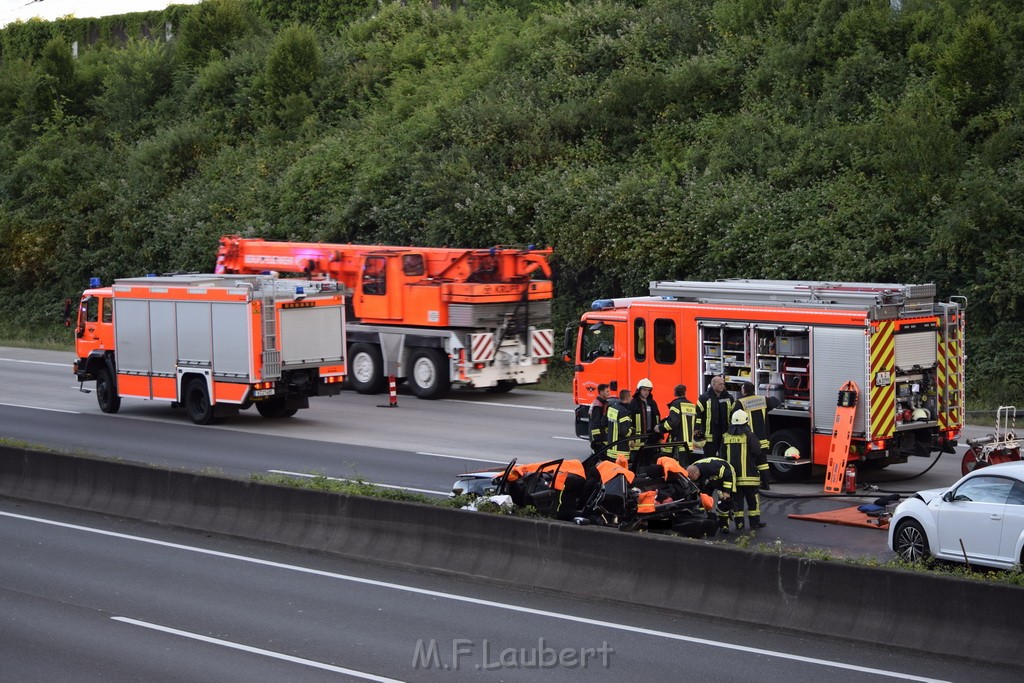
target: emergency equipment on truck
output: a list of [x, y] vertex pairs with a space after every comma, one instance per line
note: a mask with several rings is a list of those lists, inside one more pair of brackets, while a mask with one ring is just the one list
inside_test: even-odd
[[[566, 333], [566, 355], [575, 361], [574, 399], [577, 406], [577, 435], [586, 436], [585, 408], [593, 401], [599, 383], [628, 388], [643, 376], [653, 381], [656, 401], [667, 403], [676, 384], [686, 384], [688, 399], [694, 403], [715, 375], [723, 375], [727, 390], [738, 398], [742, 383], [748, 382], [775, 407], [769, 412], [770, 442], [769, 462], [777, 480], [809, 473], [804, 465], [828, 463], [838, 388], [851, 381], [862, 387], [853, 422], [849, 461], [863, 468], [880, 468], [939, 450], [951, 453], [963, 425], [965, 299], [953, 296], [949, 302], [936, 301], [935, 285], [728, 279], [714, 282], [653, 281], [649, 296], [599, 300]], [[797, 461], [784, 455], [792, 446], [800, 451]]]
[[381, 392], [388, 376], [408, 380], [412, 392], [421, 398], [436, 398], [447, 392], [452, 384], [501, 391], [540, 380], [555, 346], [551, 321], [552, 275], [547, 259], [551, 249], [518, 249], [508, 248], [472, 249], [280, 242], [226, 235], [220, 241], [216, 267], [218, 273], [286, 272], [336, 280], [352, 291], [348, 334], [351, 386], [361, 393]]
[[196, 424], [209, 424], [253, 405], [264, 418], [289, 417], [307, 406], [309, 397], [338, 394], [346, 372], [345, 293], [334, 283], [280, 279], [269, 276], [188, 275], [117, 279], [111, 287], [101, 288], [98, 281], [81, 296], [76, 332], [74, 372], [80, 382], [95, 381], [100, 410], [116, 414], [123, 398], [162, 400], [183, 406]]

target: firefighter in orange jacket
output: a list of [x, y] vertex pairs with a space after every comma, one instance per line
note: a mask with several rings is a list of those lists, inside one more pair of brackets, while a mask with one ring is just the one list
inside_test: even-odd
[[735, 472], [737, 493], [735, 497], [733, 516], [737, 530], [742, 531], [744, 527], [744, 505], [751, 529], [761, 528], [767, 525], [760, 519], [759, 488], [769, 489], [767, 459], [749, 425], [749, 417], [745, 411], [737, 410], [732, 415], [730, 428], [722, 438], [722, 449], [724, 458], [731, 464]]

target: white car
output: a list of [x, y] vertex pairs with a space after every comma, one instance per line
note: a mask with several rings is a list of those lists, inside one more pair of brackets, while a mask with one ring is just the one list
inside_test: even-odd
[[890, 521], [888, 541], [890, 548], [906, 561], [918, 561], [930, 556], [944, 560], [1001, 568], [1011, 568], [1024, 562], [1024, 462], [1017, 461], [993, 465], [974, 470], [949, 487], [918, 492], [899, 505]]

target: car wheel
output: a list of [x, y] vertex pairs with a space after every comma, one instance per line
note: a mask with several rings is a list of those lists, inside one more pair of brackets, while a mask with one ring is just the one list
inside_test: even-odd
[[916, 520], [908, 519], [900, 522], [894, 534], [893, 540], [894, 550], [901, 559], [908, 562], [920, 562], [930, 557], [930, 550], [928, 540], [922, 527]]
[[193, 379], [187, 384], [185, 395], [185, 408], [190, 418], [195, 424], [204, 425], [214, 424], [217, 420], [207, 389], [206, 382], [201, 379]]
[[408, 377], [410, 388], [417, 397], [423, 399], [436, 399], [448, 391], [450, 387], [449, 368], [447, 360], [438, 349], [418, 349], [412, 353], [410, 364], [411, 371]]
[[[804, 458], [810, 456], [810, 443], [809, 436], [804, 430], [796, 429], [785, 429], [772, 434], [770, 438], [772, 455], [781, 458], [787, 449], [791, 447], [796, 447]], [[808, 478], [811, 473], [811, 464], [794, 465], [783, 462], [770, 461], [769, 466], [773, 479], [780, 482], [800, 481]]]
[[117, 392], [115, 384], [111, 372], [105, 368], [99, 371], [96, 381], [96, 392], [98, 405], [102, 412], [114, 414], [118, 412], [121, 404], [121, 399]]
[[379, 347], [371, 344], [359, 343], [351, 345], [349, 357], [349, 381], [353, 389], [362, 394], [378, 394], [383, 388], [384, 382], [382, 354]]
[[286, 408], [286, 401], [284, 396], [280, 396], [263, 401], [257, 402], [255, 405], [258, 412], [262, 417], [271, 419], [292, 417], [297, 413], [297, 409], [290, 409]]

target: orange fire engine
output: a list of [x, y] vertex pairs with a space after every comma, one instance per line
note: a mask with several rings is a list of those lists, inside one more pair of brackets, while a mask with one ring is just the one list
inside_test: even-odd
[[162, 400], [182, 405], [196, 424], [210, 424], [253, 405], [264, 418], [289, 417], [308, 405], [308, 397], [337, 394], [345, 377], [345, 294], [335, 285], [312, 281], [284, 280], [266, 276], [175, 275], [171, 276], [117, 279], [111, 287], [101, 288], [97, 278], [81, 297], [77, 321], [75, 373], [80, 382], [95, 380], [97, 401], [102, 412], [117, 413], [123, 397]]
[[[710, 282], [652, 281], [649, 296], [596, 301], [579, 323], [566, 329], [566, 354], [575, 361], [574, 398], [577, 405], [577, 434], [585, 436], [585, 409], [593, 401], [599, 382], [631, 389], [641, 377], [653, 380], [656, 400], [667, 404], [677, 383], [687, 385], [689, 400], [695, 402], [715, 374], [724, 376], [728, 390], [736, 397], [743, 382], [751, 382], [758, 394], [775, 399], [769, 418], [771, 449], [768, 460], [778, 480], [808, 474], [808, 465], [828, 462], [838, 391], [849, 380], [864, 388], [858, 400], [849, 459], [862, 468], [879, 468], [938, 450], [951, 453], [963, 425], [964, 385], [964, 318], [967, 301], [961, 297], [938, 303], [933, 285], [756, 280], [733, 280]], [[792, 446], [800, 451], [800, 461], [787, 460], [783, 454]]]
[[351, 386], [362, 393], [380, 392], [388, 375], [407, 380], [414, 394], [421, 398], [437, 398], [454, 384], [506, 392], [517, 384], [536, 383], [544, 372], [554, 348], [554, 334], [550, 328], [552, 288], [548, 249], [463, 249], [278, 242], [227, 235], [220, 240], [216, 269], [218, 273], [290, 272], [336, 280], [352, 291], [348, 333]]

